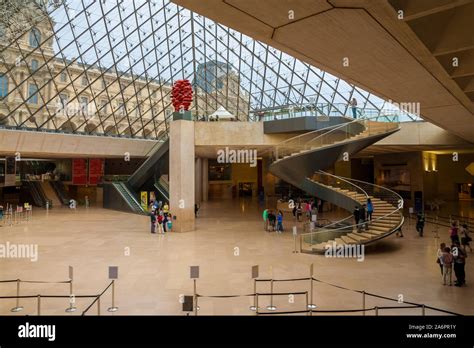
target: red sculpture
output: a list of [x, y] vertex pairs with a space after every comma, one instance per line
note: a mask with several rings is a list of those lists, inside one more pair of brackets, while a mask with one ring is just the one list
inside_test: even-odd
[[192, 101], [193, 92], [192, 87], [188, 79], [183, 80], [177, 80], [174, 84], [172, 90], [172, 103], [174, 107], [176, 112], [183, 110], [187, 111]]

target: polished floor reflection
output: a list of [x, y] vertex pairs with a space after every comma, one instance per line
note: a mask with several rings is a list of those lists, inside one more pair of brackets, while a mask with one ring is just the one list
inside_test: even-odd
[[[35, 210], [33, 221], [12, 227], [0, 227], [0, 243], [23, 244], [38, 244], [39, 257], [37, 262], [16, 258], [0, 259], [0, 279], [51, 280], [68, 280], [68, 265], [74, 266], [74, 294], [97, 294], [108, 285], [108, 266], [119, 266], [116, 294], [117, 314], [181, 314], [180, 294], [192, 295], [193, 283], [189, 278], [189, 266], [200, 265], [200, 278], [197, 282], [198, 293], [202, 295], [252, 294], [251, 266], [260, 265], [260, 278], [271, 277], [271, 266], [275, 278], [300, 278], [309, 275], [309, 264], [314, 263], [315, 277], [325, 281], [394, 298], [402, 296], [405, 301], [411, 301], [466, 314], [474, 314], [474, 288], [471, 284], [474, 277], [474, 254], [469, 254], [466, 267], [468, 285], [462, 288], [443, 286], [439, 268], [435, 261], [439, 240], [434, 238], [434, 226], [427, 224], [424, 239], [417, 236], [412, 225], [404, 224], [405, 238], [390, 237], [367, 249], [364, 261], [359, 263], [354, 259], [332, 258], [316, 255], [293, 253], [294, 245], [290, 228], [294, 224], [285, 216], [286, 231], [282, 234], [264, 232], [261, 209], [257, 201], [243, 200], [213, 201], [202, 204], [196, 231], [187, 233], [149, 234], [149, 217], [95, 208], [71, 210], [67, 209]], [[336, 288], [320, 283], [314, 283], [314, 301], [319, 310], [362, 308], [361, 294]], [[202, 314], [254, 314], [247, 309], [252, 303], [252, 297], [220, 298], [204, 298], [198, 299]], [[21, 294], [68, 295], [68, 284], [21, 284]], [[305, 305], [305, 296], [275, 296], [274, 303], [280, 311], [303, 310]], [[67, 314], [63, 311], [68, 305], [68, 299], [43, 299], [42, 314]], [[288, 292], [309, 291], [308, 281], [275, 283], [275, 292]], [[17, 314], [35, 315], [36, 311], [36, 299], [20, 301], [25, 310]], [[0, 295], [15, 295], [15, 283], [0, 283]], [[0, 314], [9, 314], [16, 301], [1, 299]], [[366, 306], [392, 306], [392, 302], [367, 298]], [[378, 314], [421, 314], [421, 309], [403, 309]], [[77, 299], [78, 311], [71, 315], [78, 315], [93, 300], [89, 299]], [[110, 292], [101, 302], [102, 315], [110, 305]], [[442, 227], [439, 232], [442, 241], [449, 242], [448, 230]], [[259, 283], [258, 292], [269, 292], [269, 284]], [[267, 306], [271, 299], [261, 297], [260, 306]], [[436, 314], [428, 309], [426, 314]], [[98, 312], [95, 307], [90, 314]]]

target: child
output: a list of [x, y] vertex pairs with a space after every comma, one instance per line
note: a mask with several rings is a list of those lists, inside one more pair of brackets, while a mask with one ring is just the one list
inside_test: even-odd
[[160, 212], [157, 218], [158, 233], [160, 234], [164, 234], [163, 227], [163, 216], [162, 212]]
[[439, 248], [437, 252], [437, 261], [435, 261], [439, 264], [440, 268], [442, 277], [443, 275], [443, 270], [444, 272], [443, 265], [443, 252], [446, 246], [446, 244], [445, 243], [441, 243]]
[[171, 232], [172, 228], [172, 217], [171, 213], [168, 213], [167, 226], [167, 231]]
[[451, 254], [451, 250], [449, 247], [445, 247], [442, 257], [443, 269], [443, 285], [447, 285], [447, 279], [449, 279], [449, 286], [452, 286], [452, 273], [453, 255]]

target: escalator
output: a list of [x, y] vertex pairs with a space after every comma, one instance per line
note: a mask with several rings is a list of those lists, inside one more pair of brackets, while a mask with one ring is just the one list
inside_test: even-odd
[[140, 204], [138, 200], [134, 194], [132, 192], [126, 182], [117, 182], [112, 184], [117, 191], [125, 202], [126, 202], [131, 211], [135, 213], [141, 214], [145, 214], [147, 213]]
[[169, 201], [169, 186], [165, 179], [165, 175], [168, 171], [169, 140], [165, 139], [157, 142], [147, 155], [148, 157], [138, 169], [130, 176], [126, 182], [116, 182], [104, 184], [104, 208], [136, 213], [143, 214], [147, 213], [140, 204], [138, 197], [141, 191], [149, 192], [154, 191], [157, 198], [165, 201]]
[[57, 196], [63, 205], [69, 205], [69, 201], [70, 199], [67, 191], [63, 182], [59, 181], [51, 181], [49, 182]]
[[31, 197], [34, 205], [40, 207], [47, 208], [47, 205], [50, 209], [52, 206], [52, 201], [47, 198], [41, 186], [41, 182], [37, 181], [23, 181], [23, 184], [27, 190]]
[[403, 219], [401, 212], [403, 204], [402, 198], [392, 191], [372, 184], [332, 175], [323, 171], [333, 166], [336, 161], [347, 159], [352, 155], [372, 144], [399, 130], [399, 122], [377, 122], [370, 119], [358, 119], [351, 122], [308, 133], [291, 138], [275, 146], [274, 160], [270, 166], [270, 172], [281, 179], [313, 196], [338, 206], [352, 213], [354, 206], [360, 206], [370, 198], [378, 208], [376, 220], [369, 227], [370, 231], [363, 235], [358, 235], [359, 226], [330, 229], [326, 227], [321, 230], [300, 236], [300, 244], [302, 251], [320, 252], [325, 250], [325, 243], [329, 242], [339, 244], [365, 244], [382, 238], [392, 233], [402, 225]]
[[154, 186], [156, 189], [159, 195], [157, 197], [158, 200], [169, 202], [169, 184], [165, 176], [160, 176], [159, 180], [155, 181]]

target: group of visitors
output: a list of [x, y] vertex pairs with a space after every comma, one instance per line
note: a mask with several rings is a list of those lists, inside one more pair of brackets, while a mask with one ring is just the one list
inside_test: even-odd
[[283, 214], [281, 210], [278, 210], [277, 214], [275, 214], [273, 210], [269, 209], [265, 209], [263, 212], [264, 228], [265, 231], [270, 232], [276, 231], [278, 233], [282, 233], [283, 231]]
[[312, 221], [312, 216], [317, 214], [320, 207], [321, 201], [315, 200], [316, 199], [304, 200], [298, 199], [298, 200], [294, 205], [292, 212], [293, 216], [294, 217], [296, 221], [300, 222], [300, 218], [304, 213], [306, 220], [311, 221]]
[[372, 217], [374, 210], [374, 206], [370, 198], [368, 198], [366, 204], [362, 204], [362, 205], [359, 209], [359, 206], [356, 206], [353, 212], [355, 223], [357, 227], [357, 231], [361, 233], [362, 229], [368, 230], [369, 228], [369, 222], [372, 221]]
[[150, 204], [150, 213], [151, 229], [151, 233], [155, 233], [158, 231], [159, 234], [163, 234], [172, 230], [172, 216], [169, 210], [169, 206], [166, 201], [163, 206], [162, 201], [152, 201]]
[[[443, 284], [451, 286], [453, 284], [452, 279], [452, 272], [453, 268], [456, 279], [454, 285], [460, 287], [466, 285], [465, 276], [465, 266], [467, 255], [467, 248], [472, 252], [470, 244], [472, 240], [467, 224], [463, 224], [460, 229], [458, 228], [459, 222], [452, 222], [449, 232], [451, 241], [451, 247], [447, 246], [446, 243], [441, 243], [437, 253], [437, 257], [436, 262], [439, 264], [442, 276]], [[461, 234], [461, 240], [459, 237]]]

